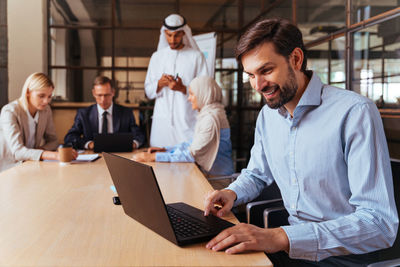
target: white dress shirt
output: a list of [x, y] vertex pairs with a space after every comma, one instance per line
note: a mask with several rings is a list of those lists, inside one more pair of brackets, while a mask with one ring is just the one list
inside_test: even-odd
[[35, 146], [36, 130], [39, 118], [39, 114], [38, 110], [33, 118], [28, 109], [27, 112], [29, 131], [26, 146], [28, 148], [34, 148]]
[[103, 124], [103, 113], [106, 111], [107, 111], [107, 123], [108, 121], [107, 129], [107, 133], [113, 133], [113, 123], [112, 118], [113, 102], [107, 110], [105, 110], [101, 107], [101, 106], [97, 104], [98, 116], [98, 122], [99, 129], [98, 127], [98, 132], [101, 133]]

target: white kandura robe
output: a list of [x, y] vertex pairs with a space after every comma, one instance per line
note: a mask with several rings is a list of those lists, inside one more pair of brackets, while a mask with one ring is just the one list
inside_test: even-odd
[[[162, 147], [169, 146], [173, 146], [188, 140], [192, 139], [196, 120], [197, 111], [192, 110], [191, 103], [187, 100], [188, 96], [188, 88], [191, 81], [198, 76], [208, 75], [208, 73], [205, 59], [201, 52], [191, 48], [185, 47], [179, 50], [172, 50], [169, 46], [153, 53], [149, 65], [145, 83], [145, 91], [148, 98], [152, 99], [156, 98], [152, 121], [150, 140], [150, 146]], [[157, 94], [157, 89], [158, 81], [164, 73], [175, 76], [177, 73], [182, 80], [182, 82], [187, 88], [187, 94], [171, 90], [169, 87], [165, 87]]]

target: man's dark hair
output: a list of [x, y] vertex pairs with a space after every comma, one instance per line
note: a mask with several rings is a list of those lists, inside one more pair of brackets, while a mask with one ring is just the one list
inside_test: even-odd
[[97, 85], [101, 85], [110, 84], [111, 88], [114, 89], [113, 83], [112, 80], [105, 76], [98, 76], [94, 79], [93, 86], [93, 87]]
[[235, 54], [237, 61], [241, 64], [242, 55], [267, 42], [271, 42], [274, 46], [277, 53], [283, 56], [288, 60], [291, 53], [297, 47], [303, 51], [304, 55], [304, 59], [300, 70], [305, 73], [307, 64], [306, 50], [303, 43], [302, 34], [297, 27], [287, 20], [278, 18], [273, 19], [267, 19], [260, 21], [253, 25], [242, 35], [236, 47]]

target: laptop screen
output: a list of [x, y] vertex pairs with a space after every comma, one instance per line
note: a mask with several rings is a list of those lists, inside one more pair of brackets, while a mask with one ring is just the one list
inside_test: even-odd
[[94, 152], [131, 152], [133, 149], [133, 139], [134, 137], [132, 133], [114, 133], [112, 134], [100, 134], [94, 135]]
[[107, 153], [103, 153], [103, 155], [120, 199], [125, 213], [129, 216], [175, 244], [178, 244], [167, 213], [164, 200], [162, 196], [156, 179], [152, 167], [147, 165], [143, 164], [121, 157]]

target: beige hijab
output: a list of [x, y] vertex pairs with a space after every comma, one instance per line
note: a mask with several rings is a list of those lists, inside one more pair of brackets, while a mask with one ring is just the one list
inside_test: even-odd
[[222, 91], [213, 78], [205, 76], [194, 78], [190, 84], [190, 89], [195, 96], [197, 101], [197, 104], [200, 110], [197, 117], [197, 121], [195, 127], [194, 137], [189, 149], [196, 162], [206, 171], [210, 170], [216, 157], [218, 151], [220, 139], [220, 129], [229, 128], [229, 124], [226, 115], [222, 101]]

